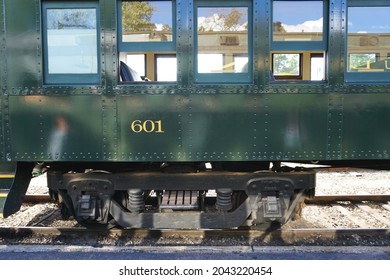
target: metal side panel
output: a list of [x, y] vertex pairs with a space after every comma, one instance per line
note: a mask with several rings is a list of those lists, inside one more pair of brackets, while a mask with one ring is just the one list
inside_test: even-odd
[[29, 185], [31, 178], [31, 174], [34, 164], [27, 162], [18, 162], [16, 166], [16, 171], [13, 179], [10, 172], [4, 179], [12, 179], [12, 185], [9, 185], [10, 181], [9, 180], [7, 185], [1, 186], [5, 188], [0, 190], [0, 216], [3, 216], [5, 218], [13, 214], [19, 210], [23, 201], [24, 197]]
[[10, 124], [12, 128], [10, 134], [10, 140], [12, 147], [12, 158], [16, 161], [46, 161], [69, 160], [77, 161], [98, 160], [102, 159], [102, 108], [101, 97], [96, 95], [74, 95], [70, 96], [9, 96]]

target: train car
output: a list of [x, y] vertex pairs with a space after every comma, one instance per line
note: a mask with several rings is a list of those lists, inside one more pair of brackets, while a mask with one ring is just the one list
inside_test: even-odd
[[132, 228], [230, 228], [259, 225], [272, 222], [285, 223], [292, 216], [303, 199], [315, 193], [315, 171], [280, 168], [280, 162], [325, 162], [329, 164], [370, 165], [387, 165], [390, 155], [390, 19], [390, 0], [213, 0], [165, 0], [149, 1], [107, 0], [0, 0], [1, 27], [0, 32], [0, 170], [0, 212], [6, 218], [19, 210], [32, 176], [45, 173], [50, 194], [59, 203], [63, 217], [72, 217], [85, 226], [115, 225]]

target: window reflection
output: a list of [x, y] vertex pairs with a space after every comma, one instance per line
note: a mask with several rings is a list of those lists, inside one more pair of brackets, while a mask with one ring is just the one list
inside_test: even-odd
[[282, 53], [278, 54], [273, 54], [273, 75], [276, 77], [280, 76], [281, 77], [296, 77], [300, 76], [301, 62], [301, 55], [299, 54], [295, 54]]
[[388, 58], [390, 46], [390, 20], [388, 15], [390, 14], [390, 7], [348, 7], [348, 72], [386, 72], [390, 71], [390, 63]]
[[96, 9], [89, 8], [87, 9], [47, 9], [47, 40], [48, 62], [48, 74], [95, 74], [98, 72], [97, 43], [96, 14]]
[[323, 32], [323, 1], [273, 1], [273, 41], [321, 41], [323, 38], [322, 34]]
[[177, 80], [177, 63], [175, 55], [157, 55], [156, 62], [156, 76], [157, 74], [156, 80], [159, 81], [164, 81], [168, 82], [169, 81], [173, 82]]
[[173, 25], [172, 14], [172, 1], [122, 1], [122, 42], [153, 42], [172, 41], [172, 29]]
[[197, 61], [198, 63], [198, 73], [239, 73], [248, 72], [248, 68], [244, 67], [242, 60], [238, 59], [238, 55], [248, 57], [248, 7], [198, 7], [198, 51]]
[[141, 76], [146, 76], [146, 71], [145, 73], [146, 67], [145, 63], [146, 57], [146, 55], [144, 54], [127, 54], [126, 57], [125, 63], [131, 67], [133, 69]]

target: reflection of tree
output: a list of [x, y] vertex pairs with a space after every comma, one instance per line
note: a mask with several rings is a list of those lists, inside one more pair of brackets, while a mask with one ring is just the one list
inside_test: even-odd
[[286, 31], [281, 22], [279, 21], [275, 22], [273, 24], [273, 32], [276, 33], [286, 33]]
[[246, 17], [246, 13], [242, 10], [236, 9], [230, 9], [229, 8], [230, 12], [220, 10], [219, 12], [214, 13], [206, 18], [203, 23], [199, 24], [198, 31], [201, 32], [224, 31], [239, 31], [243, 29], [248, 30], [248, 26], [247, 22], [244, 26], [241, 24], [243, 16]]
[[285, 54], [275, 54], [274, 57], [274, 73], [280, 75], [286, 74], [289, 75], [299, 75], [299, 55]]
[[49, 9], [47, 15], [47, 21], [48, 29], [69, 29], [69, 28], [73, 29], [77, 28], [88, 29], [96, 29], [96, 13], [95, 9]]
[[367, 62], [374, 63], [375, 61], [375, 54], [354, 54], [350, 56], [350, 69], [357, 68], [363, 68], [367, 66]]
[[145, 31], [152, 31], [156, 30], [156, 25], [150, 22], [155, 8], [145, 1], [133, 1], [131, 2], [122, 2], [122, 24], [124, 32]]

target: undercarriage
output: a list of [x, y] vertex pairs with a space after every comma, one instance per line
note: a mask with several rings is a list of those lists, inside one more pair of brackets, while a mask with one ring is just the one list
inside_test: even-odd
[[59, 203], [63, 219], [72, 217], [86, 227], [106, 227], [119, 226], [125, 228], [182, 229], [216, 229], [246, 227], [253, 227], [270, 223], [285, 223], [293, 216], [305, 198], [314, 196], [315, 184], [315, 171], [301, 168], [281, 168], [275, 163], [273, 169], [269, 169], [269, 163], [258, 162], [250, 163], [162, 163], [134, 164], [124, 163], [92, 163], [68, 162], [42, 163], [18, 162], [12, 186], [6, 191], [2, 211], [3, 217], [8, 217], [19, 210], [31, 178], [46, 172], [50, 196]]
[[314, 195], [315, 179], [315, 173], [311, 171], [291, 169], [287, 172], [278, 172], [267, 170], [255, 172], [216, 170], [210, 168], [189, 170], [188, 166], [184, 169], [176, 168], [168, 171], [163, 168], [159, 170], [136, 170], [117, 172], [90, 169], [83, 172], [76, 172], [48, 171], [48, 184], [52, 197], [59, 201], [63, 210], [64, 218], [72, 216], [80, 223], [87, 226], [99, 224], [113, 224], [128, 228], [153, 228], [157, 229], [172, 228], [184, 229], [203, 228], [215, 229], [220, 228], [233, 228], [243, 226], [254, 226], [272, 222], [286, 223], [295, 212], [300, 203], [305, 197]]

